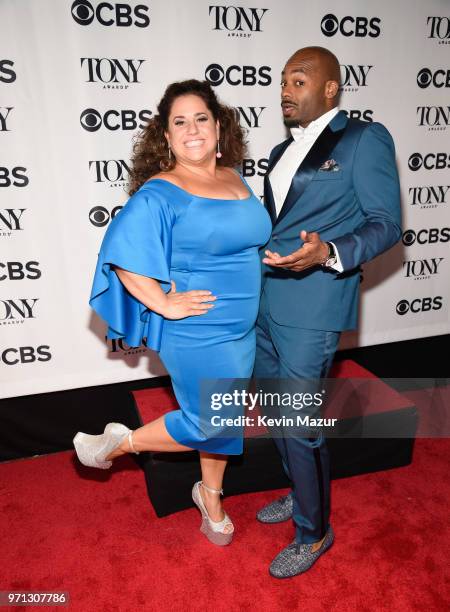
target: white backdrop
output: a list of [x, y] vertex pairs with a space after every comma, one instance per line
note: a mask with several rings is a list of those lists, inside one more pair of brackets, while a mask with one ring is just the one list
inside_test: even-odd
[[325, 45], [340, 59], [344, 84], [341, 107], [353, 116], [383, 122], [394, 136], [401, 179], [404, 231], [403, 243], [363, 268], [360, 326], [357, 333], [344, 334], [343, 348], [449, 333], [449, 242], [450, 8], [448, 0], [317, 1], [313, 4], [291, 0], [241, 1], [236, 5], [214, 4], [214, 0], [154, 0], [142, 3], [86, 0], [0, 0], [0, 360], [1, 398], [143, 378], [165, 372], [156, 354], [143, 348], [132, 350], [120, 343], [105, 341], [105, 325], [90, 309], [88, 301], [98, 249], [109, 220], [126, 201], [127, 172], [132, 136], [155, 108], [166, 86], [174, 80], [206, 77], [213, 82], [222, 101], [240, 108], [242, 126], [249, 128], [250, 153], [243, 172], [258, 195], [262, 195], [262, 177], [270, 149], [285, 137], [279, 103], [279, 74], [287, 58], [302, 45]]

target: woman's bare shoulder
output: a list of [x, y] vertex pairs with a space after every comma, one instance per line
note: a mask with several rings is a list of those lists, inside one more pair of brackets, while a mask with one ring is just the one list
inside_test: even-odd
[[228, 178], [232, 180], [239, 177], [239, 175], [237, 171], [231, 167], [227, 166], [219, 166], [218, 169], [220, 173], [219, 176], [221, 176], [221, 178]]
[[166, 171], [168, 172], [160, 172], [152, 176], [147, 182], [151, 182], [153, 180], [157, 179], [161, 179], [171, 183], [179, 187], [183, 187], [181, 180], [177, 176], [177, 175], [170, 171]]

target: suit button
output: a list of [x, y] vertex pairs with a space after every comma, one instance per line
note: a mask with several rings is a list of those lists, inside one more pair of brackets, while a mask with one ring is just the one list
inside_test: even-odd
[[274, 241], [276, 241], [278, 237], [277, 235], [273, 235], [272, 237]]

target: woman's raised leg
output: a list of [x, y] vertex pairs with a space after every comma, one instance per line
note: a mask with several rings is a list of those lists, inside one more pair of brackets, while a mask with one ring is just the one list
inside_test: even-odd
[[151, 451], [158, 452], [180, 452], [192, 450], [192, 448], [182, 445], [177, 442], [171, 437], [166, 428], [163, 415], [155, 420], [137, 429], [132, 432], [132, 449], [129, 444], [128, 436], [125, 437], [118, 447], [113, 450], [105, 460], [112, 460], [121, 455], [131, 452]]

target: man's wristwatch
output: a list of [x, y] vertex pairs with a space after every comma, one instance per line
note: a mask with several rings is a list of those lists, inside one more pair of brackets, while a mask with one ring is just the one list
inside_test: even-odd
[[328, 255], [326, 259], [322, 264], [322, 266], [327, 267], [331, 267], [336, 264], [337, 260], [336, 250], [335, 249], [333, 244], [329, 242], [325, 242], [328, 248]]

